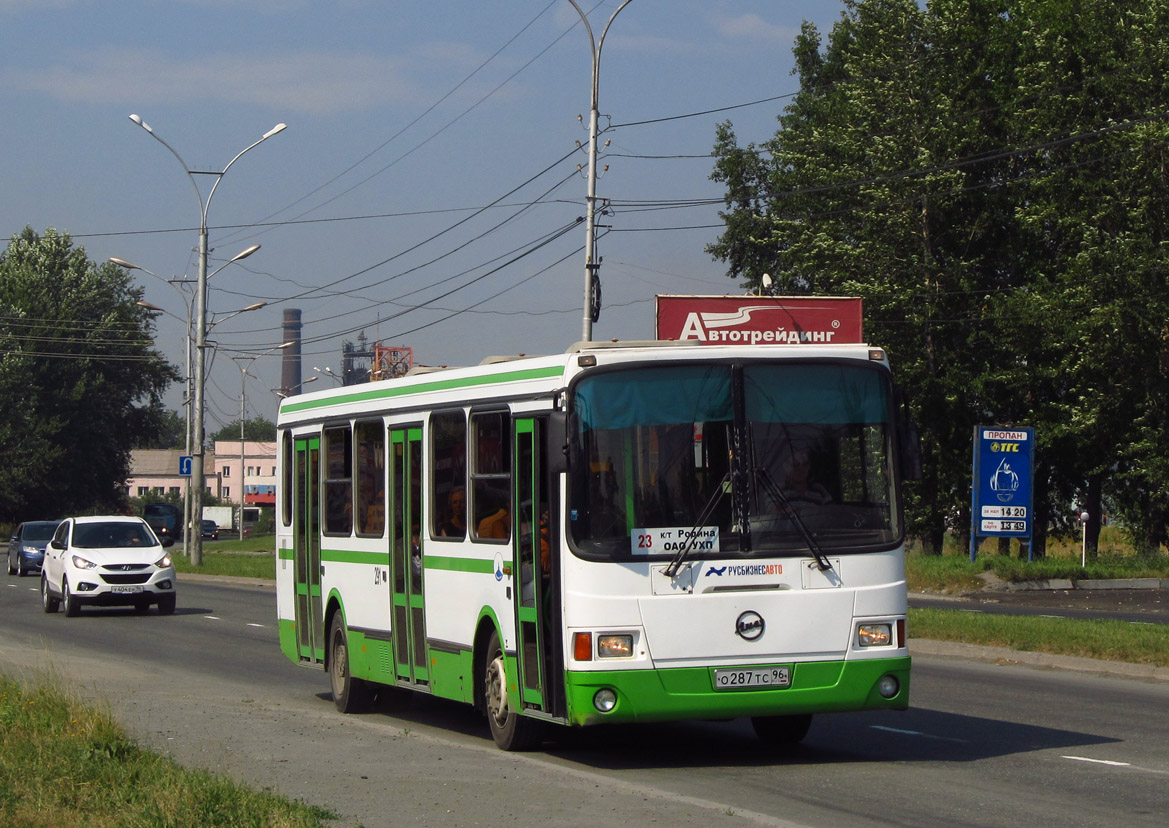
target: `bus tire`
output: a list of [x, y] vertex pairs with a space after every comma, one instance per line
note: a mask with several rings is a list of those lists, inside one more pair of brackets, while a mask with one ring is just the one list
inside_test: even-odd
[[339, 711], [346, 714], [362, 712], [368, 709], [372, 698], [372, 694], [368, 683], [351, 675], [346, 631], [342, 613], [338, 611], [334, 615], [330, 625], [328, 659], [328, 667], [334, 704]]
[[542, 722], [517, 713], [510, 709], [507, 699], [507, 681], [505, 656], [497, 633], [493, 632], [484, 651], [483, 674], [484, 709], [487, 716], [492, 736], [498, 747], [506, 751], [527, 751], [539, 746], [543, 739]]
[[799, 714], [797, 715], [752, 717], [751, 722], [757, 736], [765, 746], [778, 747], [795, 745], [802, 741], [807, 734], [812, 720], [812, 714]]

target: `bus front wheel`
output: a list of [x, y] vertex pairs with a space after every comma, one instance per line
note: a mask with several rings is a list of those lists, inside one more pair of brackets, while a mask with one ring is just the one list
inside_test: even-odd
[[807, 734], [812, 720], [812, 714], [802, 714], [798, 715], [753, 717], [751, 722], [757, 736], [765, 746], [780, 747], [794, 745], [802, 741]]
[[329, 670], [333, 700], [336, 707], [341, 713], [356, 713], [367, 710], [373, 697], [368, 683], [351, 675], [346, 630], [341, 612], [336, 612], [332, 620], [328, 639], [329, 645]]
[[507, 679], [505, 658], [497, 633], [492, 633], [484, 653], [483, 687], [484, 693], [484, 705], [492, 736], [498, 747], [507, 751], [524, 751], [537, 747], [542, 740], [541, 722], [517, 713], [511, 709], [508, 702]]

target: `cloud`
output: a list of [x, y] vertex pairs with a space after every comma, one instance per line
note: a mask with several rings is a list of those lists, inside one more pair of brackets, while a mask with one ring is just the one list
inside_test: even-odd
[[791, 44], [799, 33], [799, 29], [788, 26], [784, 26], [768, 23], [756, 14], [751, 13], [732, 17], [717, 19], [714, 24], [717, 31], [728, 39], [746, 39], [779, 43]]
[[162, 102], [208, 100], [264, 106], [284, 112], [328, 115], [411, 100], [421, 93], [404, 69], [408, 62], [390, 57], [319, 52], [256, 56], [214, 55], [178, 61], [157, 50], [109, 49], [72, 55], [67, 62], [30, 71], [9, 71], [0, 76], [0, 85], [10, 94], [18, 91], [33, 92], [71, 103], [120, 103], [138, 106]]

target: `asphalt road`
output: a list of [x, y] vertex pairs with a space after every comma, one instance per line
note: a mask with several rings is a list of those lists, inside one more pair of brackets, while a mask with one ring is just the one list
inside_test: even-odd
[[873, 828], [877, 826], [1163, 826], [1169, 798], [1169, 684], [916, 655], [910, 711], [818, 716], [804, 745], [778, 757], [762, 750], [743, 721], [567, 731], [538, 754], [506, 754], [495, 749], [482, 719], [463, 706], [421, 697], [405, 709], [342, 717], [329, 702], [326, 675], [288, 663], [277, 649], [272, 589], [180, 582], [179, 608], [173, 617], [91, 609], [75, 620], [41, 613], [34, 578], [1, 577], [0, 582], [0, 670], [26, 675], [51, 669], [110, 707], [137, 739], [188, 764], [204, 767], [337, 811], [340, 826], [638, 826], [814, 826], [818, 828]]

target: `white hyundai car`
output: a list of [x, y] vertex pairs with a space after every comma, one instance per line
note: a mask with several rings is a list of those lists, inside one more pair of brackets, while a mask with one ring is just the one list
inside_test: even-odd
[[173, 614], [176, 606], [176, 576], [171, 557], [165, 548], [174, 544], [169, 537], [161, 543], [146, 522], [136, 517], [110, 516], [68, 518], [62, 521], [46, 549], [42, 570], [41, 590], [44, 612], [53, 613], [61, 606], [68, 617], [77, 615], [82, 605], [130, 605], [140, 612], [146, 612], [151, 605], [157, 605], [161, 614]]

